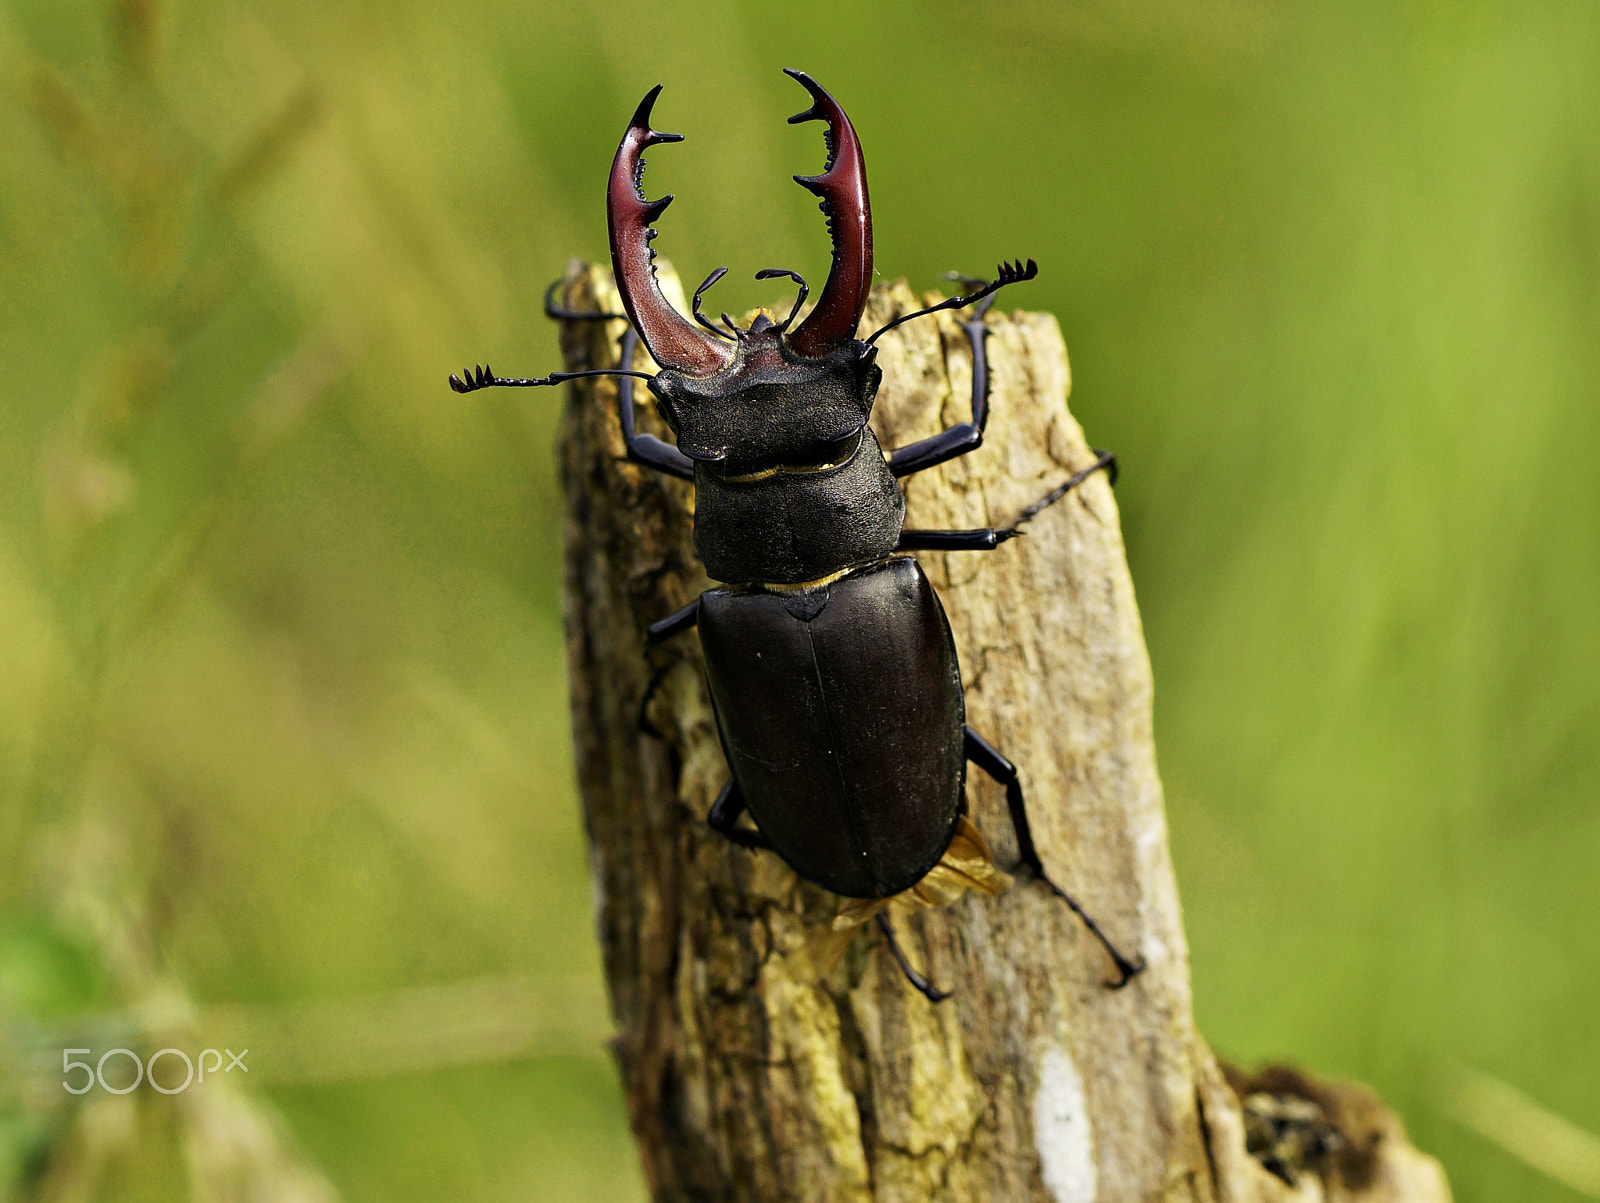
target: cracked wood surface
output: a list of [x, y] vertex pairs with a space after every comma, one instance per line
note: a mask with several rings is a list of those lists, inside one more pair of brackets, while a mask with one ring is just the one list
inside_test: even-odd
[[[962, 662], [969, 722], [1020, 767], [1038, 848], [1049, 872], [1086, 905], [1122, 950], [1144, 956], [1149, 967], [1122, 992], [1103, 988], [1113, 965], [1063, 903], [1025, 874], [999, 899], [976, 895], [896, 923], [910, 956], [954, 996], [935, 1006], [907, 986], [871, 924], [822, 978], [804, 951], [835, 914], [837, 898], [800, 881], [774, 854], [738, 848], [707, 828], [704, 816], [726, 778], [694, 633], [647, 650], [643, 631], [709, 586], [691, 547], [693, 487], [626, 462], [610, 379], [570, 386], [560, 453], [567, 501], [565, 605], [577, 763], [596, 880], [598, 922], [618, 1033], [615, 1045], [648, 1184], [656, 1200], [996, 1201], [1374, 1199], [1448, 1199], [1438, 1167], [1407, 1146], [1396, 1125], [1380, 1143], [1382, 1168], [1351, 1194], [1336, 1175], [1309, 1175], [1293, 1191], [1246, 1153], [1241, 1104], [1192, 1026], [1187, 959], [1151, 734], [1151, 677], [1110, 483], [1098, 472], [995, 553], [917, 553], [945, 604]], [[1000, 526], [1094, 457], [1066, 404], [1070, 371], [1056, 320], [1043, 313], [990, 314], [991, 418], [981, 450], [905, 481], [909, 528]], [[947, 312], [900, 327], [879, 342], [884, 378], [872, 425], [887, 449], [969, 419], [970, 353], [957, 318]], [[968, 783], [969, 810], [1004, 868], [1018, 859], [1002, 790], [976, 772]], [[622, 321], [565, 323], [562, 338], [567, 369], [615, 366]], [[573, 265], [564, 293], [570, 309], [622, 312], [608, 270]], [[902, 282], [875, 287], [863, 330], [922, 303]], [[640, 386], [639, 427], [669, 436]], [[679, 281], [661, 264], [663, 288], [684, 311]]]

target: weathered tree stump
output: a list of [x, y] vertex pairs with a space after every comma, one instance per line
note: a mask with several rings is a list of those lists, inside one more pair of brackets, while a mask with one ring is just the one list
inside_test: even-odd
[[[1042, 860], [1126, 952], [1143, 955], [1148, 968], [1121, 992], [1105, 988], [1113, 964], [1064, 904], [1026, 874], [998, 899], [975, 894], [897, 923], [909, 953], [952, 998], [935, 1006], [907, 986], [874, 929], [865, 927], [831, 970], [806, 954], [835, 915], [838, 899], [799, 880], [774, 854], [737, 848], [707, 827], [704, 815], [729, 774], [718, 745], [695, 635], [647, 650], [644, 629], [709, 586], [691, 547], [692, 487], [626, 462], [610, 379], [571, 388], [561, 448], [567, 502], [566, 617], [577, 762], [596, 879], [599, 929], [618, 1032], [615, 1045], [649, 1186], [657, 1200], [1066, 1201], [1115, 1200], [1448, 1199], [1442, 1172], [1405, 1143], [1394, 1118], [1375, 1104], [1364, 1112], [1360, 1158], [1339, 1134], [1331, 1095], [1280, 1115], [1289, 1150], [1304, 1127], [1300, 1164], [1275, 1163], [1297, 1192], [1246, 1152], [1246, 1113], [1193, 1026], [1187, 958], [1151, 733], [1151, 676], [1110, 484], [1098, 472], [995, 553], [919, 554], [949, 616], [964, 671], [969, 722], [1019, 765]], [[1000, 526], [1094, 457], [1066, 404], [1070, 375], [1060, 331], [1049, 314], [989, 315], [992, 419], [983, 449], [906, 481], [909, 527]], [[970, 353], [957, 319], [946, 313], [903, 326], [879, 342], [884, 379], [872, 424], [885, 448], [969, 417]], [[1018, 860], [1002, 790], [977, 773], [968, 782], [970, 812], [1004, 867]], [[622, 322], [567, 322], [562, 340], [568, 369], [615, 366]], [[622, 313], [609, 271], [574, 265], [564, 294], [571, 309]], [[876, 287], [862, 329], [921, 304], [903, 282]], [[1273, 1090], [1253, 1091], [1252, 1123], [1271, 1129]], [[682, 290], [663, 264], [663, 285], [681, 310]], [[641, 404], [640, 425], [665, 433]]]

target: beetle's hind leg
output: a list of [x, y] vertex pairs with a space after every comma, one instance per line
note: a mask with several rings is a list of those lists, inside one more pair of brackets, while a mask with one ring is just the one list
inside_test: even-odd
[[[708, 812], [708, 826], [731, 841], [749, 849], [770, 849], [770, 844], [760, 831], [738, 826], [738, 818], [747, 811], [747, 803], [736, 781], [730, 778]], [[895, 962], [911, 985], [933, 1002], [939, 1002], [949, 997], [949, 992], [940, 990], [912, 966], [900, 946], [888, 915], [880, 910], [876, 917], [877, 924], [884, 936]]]
[[1052, 880], [1045, 871], [1034, 843], [1016, 766], [969, 726], [965, 730], [965, 753], [968, 760], [1004, 786], [1023, 866], [1029, 869], [1069, 906], [1111, 956], [1120, 974], [1118, 979], [1106, 984], [1113, 989], [1119, 989], [1146, 967], [1142, 956], [1130, 961], [1115, 947], [1096, 922], [1074, 898]]
[[710, 827], [734, 843], [749, 849], [769, 849], [770, 845], [761, 831], [737, 826], [737, 820], [747, 809], [747, 803], [736, 781], [731, 777], [710, 808], [707, 820]]
[[912, 967], [899, 944], [887, 913], [880, 910], [876, 916], [876, 923], [885, 937], [892, 956], [909, 983], [931, 1001], [937, 1003], [951, 996], [949, 991], [940, 991], [925, 977]]

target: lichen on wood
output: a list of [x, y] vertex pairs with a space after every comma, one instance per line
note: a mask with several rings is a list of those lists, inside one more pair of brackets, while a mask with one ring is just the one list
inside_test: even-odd
[[[936, 1006], [909, 988], [870, 924], [831, 968], [808, 954], [840, 900], [800, 880], [773, 854], [739, 848], [709, 829], [704, 816], [727, 777], [693, 634], [648, 649], [644, 629], [709, 587], [691, 546], [693, 487], [627, 462], [610, 379], [571, 386], [560, 450], [567, 503], [565, 604], [577, 764], [596, 881], [598, 922], [617, 1031], [615, 1048], [649, 1187], [657, 1200], [1044, 1201], [1301, 1199], [1321, 1181], [1331, 1198], [1433, 1201], [1448, 1198], [1442, 1174], [1393, 1131], [1362, 1194], [1312, 1172], [1294, 1190], [1247, 1152], [1242, 1106], [1193, 1027], [1187, 954], [1169, 851], [1151, 727], [1151, 676], [1110, 482], [1098, 472], [994, 553], [919, 553], [945, 604], [963, 667], [969, 722], [1019, 765], [1037, 843], [1048, 872], [1081, 900], [1124, 951], [1144, 957], [1147, 969], [1122, 991], [1106, 989], [1113, 963], [1063, 903], [1025, 873], [998, 899], [971, 892], [951, 905], [896, 920], [909, 954], [952, 998]], [[1000, 526], [1095, 457], [1066, 404], [1071, 375], [1059, 327], [1047, 313], [989, 313], [992, 417], [982, 449], [904, 481], [911, 528]], [[958, 318], [948, 312], [900, 327], [878, 343], [884, 375], [872, 427], [888, 448], [968, 419], [972, 359]], [[976, 774], [968, 779], [969, 811], [1004, 867], [1019, 859], [1002, 790]], [[615, 366], [623, 321], [565, 323], [561, 338], [568, 370]], [[609, 271], [574, 264], [564, 285], [568, 308], [622, 313]], [[863, 330], [923, 303], [900, 281], [874, 288]], [[679, 282], [660, 266], [666, 294], [683, 310]], [[670, 437], [642, 403], [640, 426]]]

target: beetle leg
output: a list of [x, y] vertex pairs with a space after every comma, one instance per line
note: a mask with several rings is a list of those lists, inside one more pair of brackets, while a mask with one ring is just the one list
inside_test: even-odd
[[[885, 330], [913, 317], [983, 297], [972, 320], [962, 323], [971, 347], [972, 367], [971, 421], [953, 426], [933, 436], [890, 451], [887, 464], [892, 475], [898, 478], [922, 471], [975, 450], [982, 445], [988, 417], [989, 378], [986, 351], [987, 328], [983, 319], [993, 299], [992, 290], [1009, 281], [1003, 279], [986, 291], [967, 298], [955, 298], [950, 302], [899, 319]], [[1016, 525], [1020, 526], [1077, 484], [1091, 471], [1108, 466], [1112, 485], [1116, 482], [1117, 471], [1115, 457], [1097, 452], [1103, 461], [1074, 477], [1027, 511]], [[948, 550], [991, 550], [994, 545], [965, 546], [928, 545], [927, 549]], [[999, 542], [1010, 536], [1002, 535]]]
[[749, 849], [766, 849], [770, 847], [764, 835], [759, 831], [737, 826], [737, 820], [747, 810], [747, 803], [735, 780], [730, 779], [710, 808], [707, 821], [710, 827], [733, 842]]
[[876, 333], [881, 333], [913, 318], [947, 308], [959, 308], [976, 301], [982, 301], [972, 319], [962, 323], [971, 347], [972, 365], [971, 421], [953, 426], [938, 434], [891, 452], [888, 463], [891, 474], [898, 478], [927, 469], [977, 449], [982, 443], [988, 416], [989, 377], [986, 350], [988, 331], [984, 319], [997, 289], [1017, 280], [1031, 279], [1037, 270], [1031, 258], [1026, 266], [1002, 264], [997, 282], [969, 296], [955, 298], [934, 307], [903, 316]]
[[938, 434], [894, 450], [889, 454], [888, 465], [891, 474], [897, 478], [922, 471], [975, 450], [982, 445], [988, 414], [989, 379], [986, 352], [987, 329], [981, 311], [976, 319], [962, 324], [971, 345], [972, 365], [971, 421], [953, 426]]
[[696, 626], [698, 618], [699, 599], [697, 598], [673, 613], [673, 614], [650, 625], [647, 629], [647, 640], [652, 645], [658, 644]]
[[[531, 380], [498, 378], [485, 366], [450, 378], [451, 388], [463, 393], [494, 385], [531, 386], [557, 383], [584, 376], [614, 375], [619, 377], [617, 400], [618, 415], [629, 460], [682, 479], [693, 480], [694, 463], [677, 448], [653, 435], [635, 433], [633, 379], [645, 374], [630, 372], [639, 341], [637, 330], [630, 323], [623, 338], [618, 369], [554, 374], [545, 378]], [[560, 321], [609, 321], [626, 320], [623, 315], [567, 309], [554, 303], [554, 292], [563, 282], [557, 279], [546, 291], [544, 304], [546, 316]]]
[[1016, 766], [969, 726], [965, 730], [965, 752], [968, 760], [1005, 787], [1008, 805], [1024, 867], [1029, 869], [1069, 906], [1111, 956], [1121, 976], [1106, 985], [1112, 989], [1119, 989], [1146, 967], [1142, 956], [1131, 961], [1116, 949], [1095, 921], [1074, 898], [1059, 886], [1046, 874], [1034, 843]]
[[896, 551], [958, 551], [971, 550], [986, 551], [993, 550], [1020, 532], [1004, 529], [983, 528], [968, 530], [936, 530], [902, 529]]
[[1118, 468], [1115, 454], [1094, 449], [1098, 458], [1093, 464], [1075, 473], [1060, 485], [1026, 508], [1009, 529], [1010, 534], [1020, 533], [1020, 528], [1045, 509], [1054, 504], [1094, 473], [1103, 469], [1107, 472], [1109, 481], [1114, 486], [1118, 476]]
[[876, 917], [877, 925], [885, 937], [890, 951], [899, 968], [911, 985], [931, 1001], [936, 1003], [942, 1001], [950, 996], [950, 992], [937, 989], [930, 981], [911, 966], [899, 944], [892, 925], [886, 912], [880, 910]]
[[993, 550], [1005, 542], [1023, 533], [1020, 528], [1097, 471], [1106, 469], [1114, 485], [1118, 473], [1114, 454], [1097, 451], [1098, 458], [1094, 464], [1074, 474], [1060, 485], [1024, 510], [1016, 522], [1009, 527], [951, 530], [903, 529], [896, 547], [898, 551], [930, 550], [935, 551]]
[[[652, 435], [635, 433], [633, 376], [619, 377], [617, 396], [617, 409], [629, 460], [682, 479], [692, 480], [694, 476], [693, 462], [677, 448]], [[621, 350], [621, 364], [631, 365], [639, 339], [637, 332], [630, 326], [623, 339]]]

